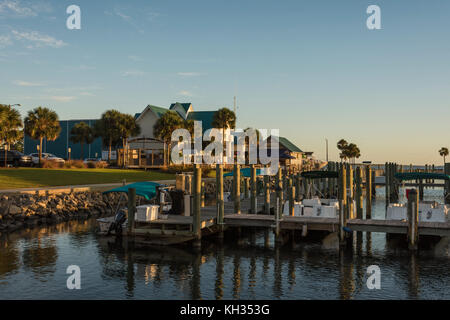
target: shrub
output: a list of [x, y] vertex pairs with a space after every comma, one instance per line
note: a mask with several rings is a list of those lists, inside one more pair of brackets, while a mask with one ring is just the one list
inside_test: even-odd
[[86, 168], [86, 164], [81, 160], [72, 160], [71, 167], [80, 168], [78, 169], [82, 168]]
[[92, 169], [95, 168], [96, 168], [96, 163], [91, 161], [87, 162], [87, 167]]

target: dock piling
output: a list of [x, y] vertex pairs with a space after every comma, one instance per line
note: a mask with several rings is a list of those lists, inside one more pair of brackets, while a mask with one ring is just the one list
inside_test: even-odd
[[362, 219], [363, 215], [363, 206], [362, 185], [362, 172], [361, 167], [357, 167], [356, 170], [356, 177], [355, 181], [356, 185], [355, 191], [356, 205], [356, 216], [358, 219]]
[[409, 249], [413, 250], [417, 250], [418, 236], [419, 206], [419, 202], [416, 189], [412, 189], [409, 193], [407, 210], [408, 216], [408, 243]]
[[[372, 171], [370, 165], [366, 166], [366, 215], [365, 219], [371, 219], [372, 199]], [[386, 198], [388, 198], [387, 194], [386, 193]], [[387, 177], [387, 174], [384, 175]]]
[[193, 216], [193, 232], [197, 240], [201, 240], [201, 168], [199, 164], [196, 164], [194, 168], [193, 187], [194, 191]]
[[234, 210], [236, 214], [241, 214], [240, 194], [240, 165], [235, 163], [234, 168], [234, 182], [233, 180], [234, 186], [233, 190], [234, 192], [233, 196], [234, 200]]
[[128, 231], [131, 235], [132, 234], [134, 229], [135, 216], [136, 208], [136, 189], [134, 188], [129, 188], [128, 191]]
[[256, 214], [257, 212], [257, 202], [256, 204], [257, 198], [257, 189], [256, 172], [256, 168], [253, 164], [250, 166], [251, 170], [251, 212], [252, 214]]

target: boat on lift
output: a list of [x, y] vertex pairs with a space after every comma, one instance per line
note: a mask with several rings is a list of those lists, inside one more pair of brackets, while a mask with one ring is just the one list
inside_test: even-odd
[[[149, 221], [159, 219], [164, 219], [170, 211], [172, 207], [172, 203], [166, 200], [170, 200], [169, 193], [170, 187], [154, 182], [137, 182], [103, 192], [106, 193], [117, 192], [121, 194], [115, 212], [114, 216], [97, 219], [99, 227], [99, 234], [107, 235], [111, 234], [116, 235], [122, 234], [122, 231], [127, 230], [127, 215], [128, 210], [125, 203], [125, 194], [128, 194], [130, 188], [135, 188], [138, 202], [136, 209], [135, 221]], [[147, 200], [147, 204], [140, 205], [142, 199]]]
[[[419, 201], [419, 221], [432, 222], [448, 222], [448, 215], [450, 207], [447, 205], [439, 203], [435, 201]], [[450, 180], [450, 176], [448, 175], [436, 173], [425, 173], [421, 172], [417, 173], [397, 173], [393, 176], [399, 183], [410, 180], [423, 180], [427, 179], [434, 180], [441, 180], [448, 181]], [[392, 203], [387, 206], [386, 220], [396, 220], [407, 221], [407, 203]]]
[[[320, 190], [314, 190], [322, 196], [313, 196], [310, 194], [306, 194], [306, 198], [301, 201], [294, 201], [294, 216], [305, 217], [328, 218], [339, 218], [339, 200], [335, 198], [326, 198], [320, 194]], [[337, 171], [309, 171], [301, 173], [301, 177], [310, 181], [308, 190], [312, 191], [315, 187], [311, 180], [318, 179], [322, 179], [333, 178], [337, 179], [339, 175]], [[283, 215], [289, 215], [289, 202], [285, 201], [283, 208]], [[352, 209], [356, 210], [356, 205], [354, 204]]]

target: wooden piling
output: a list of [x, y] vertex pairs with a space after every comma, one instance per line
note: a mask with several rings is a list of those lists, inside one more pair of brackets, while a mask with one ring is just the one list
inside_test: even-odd
[[194, 198], [193, 209], [193, 233], [197, 240], [201, 240], [201, 181], [202, 177], [201, 172], [201, 168], [199, 164], [195, 164], [194, 170], [193, 183], [194, 195], [193, 193]]
[[205, 182], [202, 181], [201, 184], [201, 207], [204, 207], [205, 205], [205, 192], [206, 194], [205, 186]]
[[295, 214], [295, 188], [294, 186], [290, 186], [289, 191], [289, 214], [290, 216], [294, 216]]
[[[389, 171], [390, 167], [390, 164], [386, 162], [385, 165], [385, 195], [386, 209], [389, 205], [390, 199], [390, 192], [389, 188], [390, 184], [390, 175]], [[367, 177], [366, 178], [367, 180]]]
[[135, 215], [136, 209], [136, 189], [134, 188], [129, 188], [128, 191], [128, 231], [131, 235], [132, 234], [134, 230]]
[[424, 188], [423, 181], [421, 178], [419, 181], [419, 200], [422, 201], [424, 200]]
[[419, 210], [419, 202], [416, 189], [413, 189], [409, 192], [407, 212], [408, 216], [408, 243], [409, 249], [413, 250], [417, 250], [418, 238], [418, 232]]
[[361, 167], [357, 167], [356, 170], [356, 177], [355, 181], [356, 185], [355, 191], [356, 207], [356, 218], [358, 219], [362, 219], [363, 217], [363, 205], [362, 184], [362, 172]]
[[217, 222], [222, 232], [223, 230], [224, 216], [224, 190], [223, 169], [223, 165], [221, 164], [216, 164], [216, 175], [217, 187], [216, 185], [217, 193], [217, 199], [216, 197], [217, 205]]
[[277, 187], [277, 199], [279, 199], [277, 203], [278, 207], [277, 209], [279, 213], [280, 217], [281, 216], [283, 203], [283, 187], [282, 172], [282, 168], [280, 167], [278, 172], [277, 175], [277, 181], [276, 179]]
[[372, 171], [370, 165], [366, 166], [366, 219], [371, 219], [372, 205], [372, 189]]
[[257, 205], [256, 200], [257, 202], [256, 181], [256, 168], [253, 164], [250, 166], [251, 170], [251, 213], [256, 214], [257, 212]]
[[240, 194], [241, 196], [240, 189], [240, 165], [235, 163], [234, 168], [234, 182], [233, 180], [234, 188], [234, 196], [233, 194], [234, 202], [234, 212], [237, 214], [241, 214]]
[[264, 184], [265, 192], [264, 214], [270, 214], [270, 177], [271, 176], [268, 175], [264, 176], [264, 180], [265, 186]]
[[295, 197], [296, 201], [300, 201], [301, 199], [301, 177], [300, 173], [297, 173], [295, 177], [295, 185], [296, 195]]
[[344, 228], [346, 225], [346, 202], [347, 198], [346, 177], [346, 170], [345, 166], [340, 167], [339, 182], [339, 234], [340, 244], [343, 244], [345, 241], [345, 233]]

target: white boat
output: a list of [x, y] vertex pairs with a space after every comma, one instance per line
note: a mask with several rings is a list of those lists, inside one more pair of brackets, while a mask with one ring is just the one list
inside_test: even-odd
[[[311, 199], [305, 199], [299, 202], [294, 202], [294, 216], [303, 217], [331, 218], [337, 218], [339, 215], [339, 204], [338, 200], [334, 199], [321, 199], [316, 197]], [[285, 201], [283, 208], [283, 215], [287, 216], [291, 214], [289, 214], [289, 202]], [[356, 207], [354, 204], [354, 212], [356, 212]]]
[[[434, 201], [425, 201], [419, 203], [419, 221], [434, 222], [448, 222], [448, 215], [449, 207]], [[395, 203], [389, 205], [387, 209], [386, 220], [399, 220], [406, 221], [408, 220], [407, 213], [407, 204], [401, 203]]]

